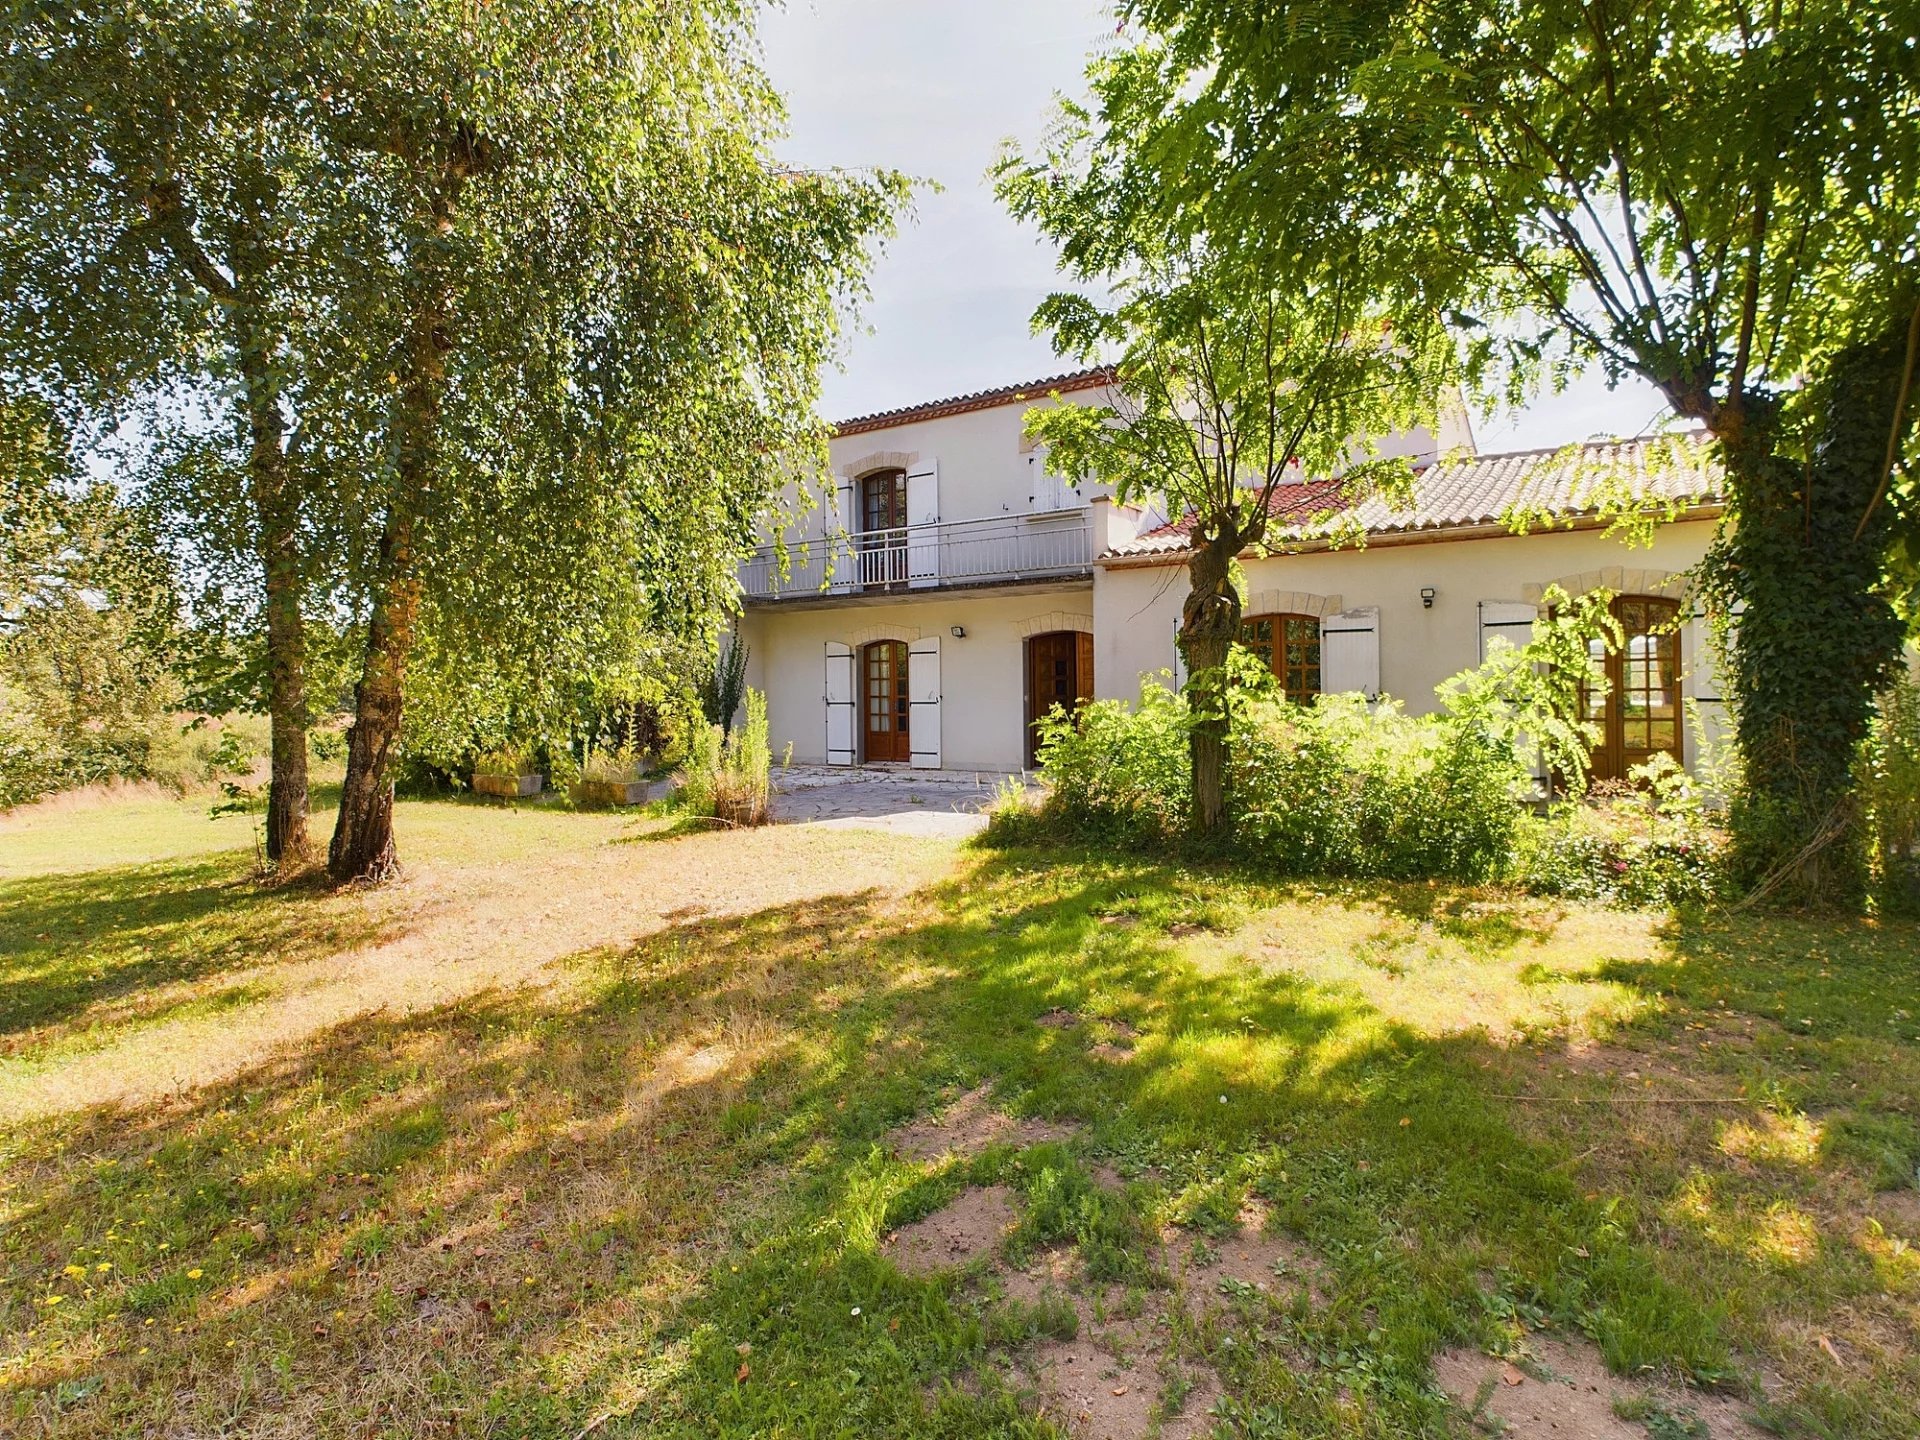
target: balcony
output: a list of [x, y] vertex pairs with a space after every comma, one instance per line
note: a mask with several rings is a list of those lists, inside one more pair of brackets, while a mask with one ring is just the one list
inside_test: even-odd
[[820, 538], [788, 545], [788, 572], [782, 577], [775, 547], [761, 545], [744, 559], [740, 574], [745, 597], [759, 601], [817, 599], [981, 586], [1091, 575], [1091, 520], [1085, 510], [926, 524]]

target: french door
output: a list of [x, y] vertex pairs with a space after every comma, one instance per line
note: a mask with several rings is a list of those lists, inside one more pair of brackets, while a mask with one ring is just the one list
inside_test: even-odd
[[1681, 657], [1677, 602], [1659, 597], [1619, 596], [1610, 606], [1623, 634], [1617, 648], [1598, 638], [1589, 642], [1588, 674], [1606, 684], [1583, 686], [1583, 711], [1586, 719], [1600, 728], [1601, 737], [1592, 754], [1593, 779], [1626, 779], [1634, 768], [1663, 752], [1682, 762], [1680, 673]]
[[863, 698], [862, 705], [864, 735], [863, 758], [868, 762], [911, 761], [909, 692], [907, 686], [908, 648], [904, 642], [887, 640], [868, 644], [862, 651]]
[[907, 478], [904, 469], [869, 474], [860, 480], [862, 533], [858, 538], [860, 573], [863, 588], [884, 590], [903, 585], [908, 581], [907, 522]]

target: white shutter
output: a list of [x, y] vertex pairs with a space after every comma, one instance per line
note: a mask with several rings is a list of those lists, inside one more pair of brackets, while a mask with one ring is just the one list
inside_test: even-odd
[[855, 530], [859, 522], [855, 510], [855, 485], [853, 479], [843, 474], [836, 477], [835, 512], [826, 525], [827, 537], [825, 544], [831, 572], [829, 588], [835, 592], [854, 589], [858, 580], [858, 568], [853, 546], [843, 538]]
[[1335, 694], [1353, 692], [1364, 693], [1370, 701], [1380, 695], [1379, 607], [1358, 607], [1354, 609], [1325, 616], [1321, 622], [1321, 686], [1324, 693]]
[[[1479, 655], [1482, 662], [1487, 659], [1494, 640], [1499, 637], [1518, 650], [1531, 642], [1534, 623], [1538, 615], [1538, 607], [1522, 602], [1482, 600], [1479, 604]], [[1523, 751], [1528, 753], [1529, 769], [1534, 776], [1544, 782], [1549, 779], [1544, 754], [1523, 735], [1518, 742]]]
[[938, 769], [942, 766], [941, 743], [941, 705], [940, 640], [936, 634], [914, 641], [909, 644], [907, 681], [910, 706], [909, 734], [911, 745], [910, 766], [919, 769]]
[[1046, 451], [1044, 447], [1038, 447], [1024, 457], [1027, 468], [1027, 486], [1029, 494], [1029, 509], [1031, 513], [1040, 514], [1053, 513], [1068, 507], [1069, 488], [1061, 477], [1054, 474], [1047, 468]]
[[1479, 604], [1479, 658], [1482, 663], [1487, 659], [1491, 641], [1497, 637], [1506, 639], [1514, 648], [1522, 648], [1532, 640], [1532, 628], [1538, 613], [1537, 606], [1520, 602], [1482, 600]]
[[854, 736], [856, 713], [856, 692], [853, 650], [843, 643], [828, 641], [825, 646], [825, 686], [826, 758], [829, 765], [852, 765], [855, 759]]
[[909, 533], [908, 571], [910, 587], [924, 587], [937, 583], [940, 571], [940, 552], [937, 525], [940, 518], [938, 490], [938, 465], [936, 459], [927, 459], [908, 471], [906, 478]]
[[[1710, 743], [1717, 745], [1725, 740], [1730, 726], [1729, 677], [1725, 675], [1713, 650], [1711, 639], [1711, 620], [1703, 604], [1696, 600], [1680, 634], [1683, 693], [1699, 713], [1701, 729]], [[1690, 731], [1682, 742], [1689, 766], [1698, 762], [1697, 746]], [[1734, 635], [1730, 628], [1729, 643], [1733, 643]], [[1737, 614], [1732, 626], [1737, 628]]]

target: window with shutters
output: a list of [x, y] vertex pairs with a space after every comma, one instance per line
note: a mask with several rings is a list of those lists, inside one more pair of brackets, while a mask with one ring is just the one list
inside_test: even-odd
[[1307, 704], [1322, 692], [1321, 622], [1315, 617], [1292, 614], [1270, 614], [1243, 618], [1239, 643], [1263, 660], [1290, 701]]

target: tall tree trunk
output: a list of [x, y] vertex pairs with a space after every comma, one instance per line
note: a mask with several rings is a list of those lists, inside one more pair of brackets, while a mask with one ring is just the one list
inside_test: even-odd
[[421, 588], [412, 564], [413, 522], [405, 516], [390, 521], [381, 545], [383, 583], [374, 603], [361, 673], [355, 692], [355, 717], [348, 736], [347, 766], [336, 827], [329, 846], [328, 873], [336, 883], [386, 881], [399, 871], [393, 827], [392, 752], [402, 725], [405, 675], [418, 620]]
[[1190, 827], [1197, 838], [1219, 838], [1227, 828], [1226, 783], [1229, 731], [1223, 668], [1240, 627], [1241, 600], [1232, 582], [1231, 566], [1241, 547], [1238, 531], [1229, 525], [1224, 532], [1199, 537], [1189, 560], [1189, 591], [1183, 604], [1180, 645], [1188, 672], [1186, 692], [1194, 717], [1190, 731], [1191, 785]]
[[1906, 358], [1907, 314], [1839, 354], [1815, 397], [1816, 417], [1811, 449], [1803, 461], [1778, 453], [1764, 424], [1725, 441], [1734, 521], [1724, 547], [1736, 594], [1745, 602], [1731, 658], [1739, 744], [1746, 780], [1735, 811], [1736, 864], [1745, 882], [1806, 903], [1858, 895], [1866, 877], [1854, 790], [1854, 766], [1876, 699], [1900, 659], [1905, 630], [1882, 588], [1892, 525], [1882, 506], [1855, 537], [1880, 484]]
[[300, 496], [289, 467], [280, 387], [274, 373], [278, 339], [266, 324], [259, 284], [269, 262], [257, 234], [243, 231], [237, 238], [230, 276], [222, 271], [198, 239], [181, 187], [173, 180], [151, 182], [146, 197], [152, 229], [168, 253], [225, 312], [242, 380], [244, 416], [249, 436], [248, 476], [259, 540], [265, 598], [271, 760], [266, 832], [266, 856], [280, 868], [299, 868], [311, 859], [306, 701], [304, 679], [304, 574], [299, 551]]
[[437, 459], [441, 405], [444, 387], [446, 289], [436, 284], [434, 298], [416, 309], [407, 345], [407, 372], [392, 422], [396, 441], [396, 474], [378, 553], [376, 585], [348, 745], [347, 767], [336, 825], [329, 847], [328, 870], [334, 883], [386, 881], [399, 871], [393, 828], [394, 787], [391, 764], [404, 716], [404, 682], [418, 623], [423, 591], [415, 554], [420, 504], [429, 489]]
[[242, 337], [242, 365], [251, 438], [249, 473], [264, 578], [271, 763], [266, 824], [267, 859], [284, 869], [302, 868], [313, 858], [308, 823], [310, 809], [304, 660], [303, 571], [299, 550], [298, 501], [288, 474], [284, 423], [267, 358], [256, 343]]

